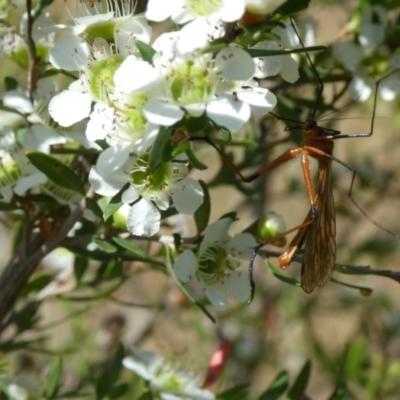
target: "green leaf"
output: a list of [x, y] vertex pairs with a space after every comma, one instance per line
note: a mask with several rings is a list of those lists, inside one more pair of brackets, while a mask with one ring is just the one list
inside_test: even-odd
[[95, 215], [101, 219], [103, 219], [103, 213], [97, 202], [92, 198], [89, 197], [85, 197], [86, 207], [92, 211]]
[[129, 240], [117, 237], [112, 237], [112, 239], [116, 244], [125, 249], [139, 256], [144, 258], [145, 257], [145, 253], [142, 248], [137, 245]]
[[160, 165], [162, 161], [163, 150], [165, 145], [170, 141], [172, 129], [170, 128], [161, 127], [159, 132], [152, 147], [150, 152], [149, 163], [149, 167], [150, 171], [156, 170]]
[[108, 242], [101, 239], [97, 237], [93, 237], [93, 242], [97, 245], [99, 249], [108, 253], [114, 253], [118, 251], [117, 247]]
[[20, 294], [22, 296], [27, 296], [30, 294], [37, 293], [52, 281], [52, 277], [50, 273], [47, 271], [43, 270], [41, 271], [35, 272], [34, 274], [30, 276], [28, 281], [24, 287]]
[[196, 118], [191, 116], [187, 116], [185, 119], [185, 125], [189, 133], [197, 133], [203, 131], [206, 127], [209, 121], [205, 113], [201, 116]]
[[25, 196], [25, 200], [32, 202], [45, 205], [47, 209], [49, 206], [50, 208], [59, 207], [59, 203], [52, 196], [42, 193], [39, 193], [35, 194], [29, 194]]
[[174, 279], [177, 284], [190, 300], [203, 311], [203, 312], [215, 325], [216, 321], [216, 320], [203, 305], [197, 301], [191, 292], [180, 280], [176, 275], [174, 269], [174, 261], [171, 255], [169, 247], [165, 246], [165, 248], [167, 259], [167, 266], [169, 271], [171, 275]]
[[319, 51], [326, 51], [328, 47], [322, 46], [309, 46], [311, 47], [300, 48], [288, 50], [271, 50], [249, 49], [245, 49], [245, 51], [249, 53], [249, 54], [252, 58], [273, 56], [298, 53], [303, 53], [307, 52], [307, 53]]
[[275, 277], [284, 282], [298, 287], [301, 287], [301, 283], [298, 281], [290, 277], [289, 277], [276, 268], [270, 263], [267, 260], [266, 265], [268, 269]]
[[362, 372], [363, 367], [363, 363], [365, 363], [365, 355], [368, 354], [368, 345], [366, 341], [362, 338], [355, 338], [347, 347], [344, 355], [343, 356], [342, 363], [339, 375], [342, 379], [346, 376], [348, 380], [355, 380], [359, 377]]
[[46, 175], [46, 176], [56, 184], [60, 186], [77, 192], [85, 196], [85, 189], [83, 184], [81, 180], [71, 168], [60, 161], [58, 159], [43, 153], [36, 151], [27, 151], [26, 155], [33, 165]]
[[194, 153], [192, 148], [189, 148], [186, 152], [189, 161], [191, 166], [199, 170], [206, 170], [208, 167], [199, 160]]
[[124, 357], [124, 347], [120, 344], [116, 351], [111, 365], [106, 367], [96, 383], [96, 399], [100, 400], [107, 396], [114, 388], [116, 384], [118, 378], [122, 367], [122, 360]]
[[44, 382], [43, 394], [46, 399], [51, 399], [55, 398], [58, 392], [59, 384], [60, 379], [62, 370], [62, 361], [61, 357], [55, 358], [50, 367]]
[[228, 46], [226, 42], [222, 41], [216, 40], [209, 46], [202, 50], [201, 51], [202, 54], [213, 53], [219, 52], [219, 51]]
[[0, 399], [3, 400], [3, 396], [2, 395], [4, 394], [8, 400], [15, 400], [15, 396], [10, 394], [8, 390], [8, 385], [4, 382], [1, 379], [0, 381]]
[[339, 281], [333, 278], [330, 279], [330, 280], [335, 283], [339, 284], [343, 286], [358, 290], [362, 296], [369, 296], [373, 293], [373, 289], [369, 288], [369, 287], [354, 285]]
[[143, 393], [138, 400], [152, 400], [154, 399], [152, 394], [149, 390], [148, 392]]
[[203, 181], [199, 180], [200, 185], [203, 189], [204, 195], [203, 202], [199, 208], [195, 211], [194, 216], [197, 230], [197, 234], [199, 237], [208, 225], [210, 217], [211, 209], [211, 203], [207, 185]]
[[111, 216], [124, 204], [121, 200], [122, 195], [125, 190], [129, 187], [129, 183], [127, 183], [110, 201], [108, 205], [106, 207], [103, 214], [103, 217], [105, 221]]
[[2, 202], [0, 202], [0, 211], [10, 211], [17, 210], [21, 207], [19, 207], [14, 204]]
[[120, 397], [127, 393], [130, 387], [129, 384], [122, 382], [117, 382], [112, 388], [109, 393], [108, 396], [110, 399], [115, 399]]
[[152, 63], [152, 59], [154, 55], [156, 52], [152, 47], [145, 43], [139, 40], [135, 40], [134, 43], [140, 54], [142, 59], [147, 62]]
[[290, 15], [300, 11], [309, 7], [311, 0], [288, 0], [275, 11], [275, 13], [277, 13], [285, 15]]
[[123, 270], [123, 265], [122, 261], [112, 259], [114, 260], [109, 261], [109, 262], [102, 265], [103, 268], [100, 268], [98, 276], [100, 279], [107, 280], [112, 280], [119, 277], [123, 276], [124, 271]]
[[259, 400], [275, 400], [279, 399], [281, 395], [285, 392], [288, 387], [289, 383], [289, 376], [287, 372], [286, 371], [282, 371], [274, 380], [270, 386], [268, 388], [259, 398]]
[[21, 90], [21, 88], [18, 81], [12, 77], [6, 76], [4, 79], [4, 83], [6, 91], [15, 90]]
[[340, 381], [335, 388], [333, 393], [332, 394], [329, 398], [329, 400], [342, 400], [346, 394], [347, 392], [347, 385], [345, 381]]
[[[347, 387], [346, 383], [345, 378], [351, 379], [350, 375], [351, 376], [354, 371], [354, 379], [358, 376], [360, 366], [363, 358], [366, 353], [365, 342], [356, 341], [347, 346], [342, 357], [336, 379], [336, 383], [335, 388], [332, 394], [329, 398], [329, 400], [342, 400], [347, 391]], [[349, 370], [347, 366], [351, 365]], [[360, 348], [359, 344], [363, 345]], [[353, 347], [354, 343], [356, 345]]]
[[218, 127], [214, 124], [215, 127], [218, 132], [223, 138], [225, 140], [228, 142], [231, 142], [232, 137], [231, 136], [231, 132], [225, 128], [223, 127]]
[[304, 365], [298, 376], [295, 381], [291, 388], [287, 394], [287, 398], [290, 400], [296, 400], [301, 399], [304, 394], [305, 393], [309, 378], [311, 370], [311, 362], [309, 359]]
[[217, 396], [217, 400], [241, 400], [246, 399], [248, 398], [249, 386], [248, 384], [241, 384], [229, 389], [222, 393]]
[[77, 256], [75, 257], [74, 266], [74, 274], [77, 281], [78, 282], [80, 282], [87, 269], [89, 265], [88, 259], [84, 257]]
[[41, 0], [37, 6], [35, 7], [34, 11], [34, 15], [36, 18], [41, 14], [43, 10], [51, 5], [54, 1], [55, 0]]
[[123, 279], [119, 279], [114, 282], [105, 288], [101, 290], [97, 291], [92, 295], [88, 296], [74, 296], [72, 297], [64, 295], [59, 295], [58, 297], [59, 299], [71, 302], [92, 301], [100, 299], [107, 298], [112, 294], [124, 283], [125, 283], [125, 278]]
[[39, 319], [38, 313], [41, 303], [36, 301], [32, 301], [27, 303], [23, 308], [13, 314], [13, 321], [17, 328], [17, 332], [20, 333], [34, 328]]

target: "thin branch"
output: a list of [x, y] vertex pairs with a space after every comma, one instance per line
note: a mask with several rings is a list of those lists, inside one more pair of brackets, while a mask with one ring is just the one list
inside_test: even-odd
[[[51, 240], [46, 241], [39, 233], [32, 238], [28, 251], [32, 250], [32, 254], [22, 254], [22, 245], [18, 246], [17, 250], [0, 277], [0, 322], [4, 321], [7, 316], [11, 311], [14, 304], [29, 278], [36, 268], [43, 257], [60, 245], [74, 225], [82, 216], [85, 209], [85, 199], [83, 199], [77, 207], [67, 218]], [[92, 189], [88, 195], [89, 197], [93, 194]], [[5, 327], [2, 324], [0, 331]]]

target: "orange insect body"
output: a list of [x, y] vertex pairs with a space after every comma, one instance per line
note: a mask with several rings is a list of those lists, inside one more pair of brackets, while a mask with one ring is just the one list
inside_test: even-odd
[[[286, 250], [278, 259], [281, 268], [284, 269], [288, 267], [300, 250], [305, 240], [304, 254], [301, 272], [301, 282], [303, 290], [308, 293], [312, 292], [317, 285], [321, 286], [325, 285], [332, 275], [335, 266], [336, 252], [336, 226], [334, 200], [330, 181], [332, 158], [334, 143], [330, 135], [326, 136], [326, 131], [318, 126], [314, 120], [309, 120], [305, 123], [300, 125], [305, 139], [301, 142], [301, 147], [291, 150], [281, 159], [282, 163], [289, 159], [301, 154], [301, 161], [305, 183], [312, 207], [301, 225], [293, 230], [299, 230]], [[318, 161], [318, 178], [316, 191], [314, 190], [308, 157], [312, 157]]]

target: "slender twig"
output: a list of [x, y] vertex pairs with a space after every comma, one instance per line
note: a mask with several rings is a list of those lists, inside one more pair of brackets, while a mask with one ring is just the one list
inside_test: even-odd
[[[10, 312], [21, 291], [43, 257], [60, 245], [74, 225], [82, 216], [85, 209], [85, 199], [82, 200], [75, 210], [68, 216], [61, 227], [55, 233], [53, 238], [47, 241], [39, 234], [35, 235], [32, 239], [28, 250], [33, 251], [29, 254], [23, 255], [21, 253], [22, 248], [20, 246], [4, 270], [0, 278], [0, 323], [4, 320]], [[94, 193], [91, 189], [87, 196], [91, 197]], [[4, 324], [0, 326], [0, 333], [4, 327]], [[35, 246], [31, 245], [35, 242]]]
[[27, 20], [27, 35], [24, 39], [27, 47], [28, 53], [28, 60], [29, 58], [28, 66], [28, 70], [27, 83], [30, 100], [33, 101], [33, 92], [35, 88], [36, 84], [35, 77], [36, 55], [35, 46], [33, 41], [32, 34], [34, 19], [32, 15], [32, 0], [26, 0]]

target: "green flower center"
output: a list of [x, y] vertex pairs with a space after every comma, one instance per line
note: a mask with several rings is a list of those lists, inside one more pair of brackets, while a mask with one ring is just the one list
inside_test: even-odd
[[149, 153], [146, 153], [138, 158], [133, 165], [129, 177], [130, 183], [135, 186], [136, 189], [141, 196], [151, 199], [158, 199], [160, 192], [167, 190], [172, 185], [172, 180], [169, 163], [161, 163], [154, 171], [150, 171], [149, 166]]
[[208, 69], [196, 66], [192, 61], [188, 61], [187, 63], [175, 68], [173, 72], [171, 87], [171, 90], [174, 101], [178, 104], [182, 106], [195, 103], [203, 103], [210, 99], [213, 94], [213, 89], [215, 80], [215, 76]]
[[229, 263], [228, 256], [224, 248], [217, 245], [209, 246], [200, 257], [198, 263], [199, 261], [199, 270], [202, 274], [209, 275], [209, 278], [204, 280], [211, 281], [226, 273], [227, 268], [229, 268]]
[[221, 8], [223, 1], [221, 0], [190, 0], [189, 5], [196, 14], [200, 16], [206, 16], [211, 14]]
[[90, 89], [92, 95], [95, 101], [99, 101], [108, 104], [108, 95], [114, 88], [114, 83], [113, 79], [115, 71], [119, 68], [123, 61], [123, 56], [115, 56], [102, 60], [95, 61], [91, 64], [89, 81]]
[[90, 25], [84, 30], [89, 39], [93, 41], [95, 37], [100, 37], [104, 39], [109, 43], [114, 43], [114, 31], [117, 20], [113, 18], [113, 19], [106, 21], [98, 22]]
[[120, 120], [116, 120], [122, 127], [124, 132], [125, 132], [134, 139], [140, 138], [143, 135], [147, 121], [146, 120], [142, 113], [142, 110], [148, 99], [147, 94], [139, 92], [135, 92], [130, 94], [128, 99], [126, 99], [122, 105], [118, 104], [117, 108], [124, 117]]

